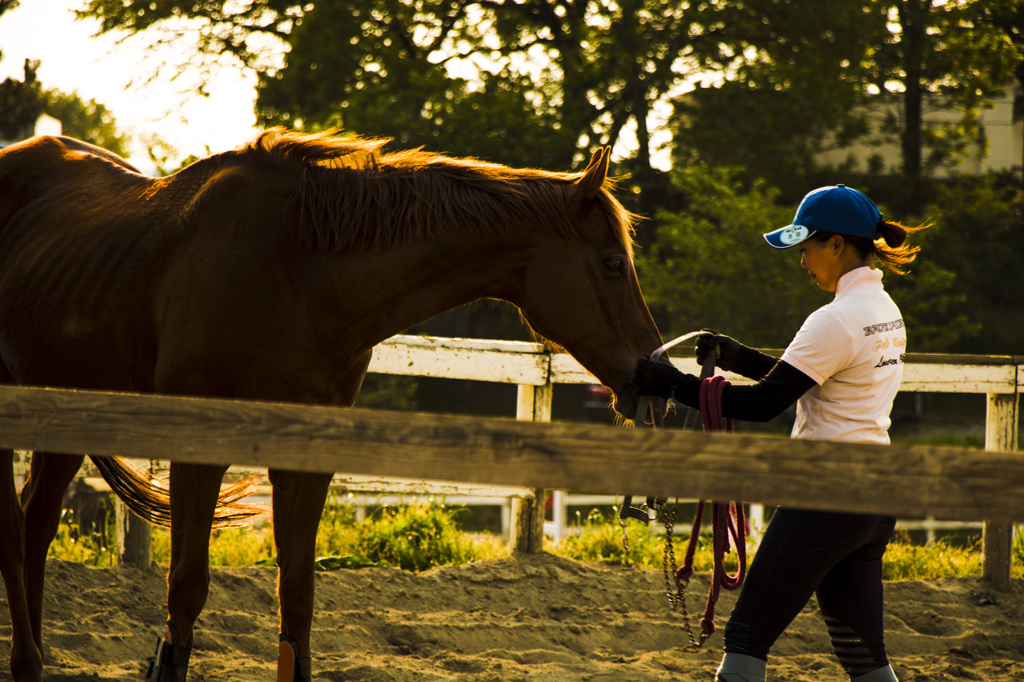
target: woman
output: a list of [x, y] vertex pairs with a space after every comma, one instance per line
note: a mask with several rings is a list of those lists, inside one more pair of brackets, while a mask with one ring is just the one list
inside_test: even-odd
[[[854, 189], [841, 185], [818, 188], [804, 197], [791, 224], [763, 236], [775, 249], [800, 248], [802, 265], [821, 289], [835, 294], [834, 300], [808, 317], [779, 360], [711, 331], [698, 337], [696, 352], [699, 360], [718, 349], [718, 366], [758, 381], [752, 386], [727, 386], [721, 397], [723, 416], [750, 421], [768, 421], [796, 402], [797, 414], [791, 437], [887, 444], [892, 402], [901, 382], [906, 336], [901, 313], [884, 290], [878, 264], [899, 275], [919, 250], [906, 244], [908, 234], [920, 229], [885, 221], [871, 199]], [[882, 556], [896, 522], [891, 516], [777, 509], [763, 538], [725, 632], [725, 654], [718, 671], [718, 682], [764, 682], [770, 648], [814, 593], [817, 597], [838, 659], [853, 681], [886, 682], [897, 680], [886, 656], [883, 638]], [[692, 407], [699, 407], [699, 379], [665, 364], [639, 360], [635, 380], [642, 394], [673, 398]]]

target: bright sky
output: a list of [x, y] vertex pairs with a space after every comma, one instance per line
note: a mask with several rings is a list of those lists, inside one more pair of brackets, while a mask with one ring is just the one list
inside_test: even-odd
[[[44, 87], [77, 93], [84, 100], [95, 100], [111, 110], [120, 130], [130, 133], [133, 144], [131, 159], [144, 170], [153, 168], [146, 152], [146, 141], [155, 135], [176, 150], [173, 160], [191, 155], [201, 156], [235, 148], [252, 138], [256, 132], [253, 105], [255, 96], [254, 79], [237, 66], [222, 66], [214, 79], [206, 82], [207, 98], [194, 93], [195, 78], [170, 82], [171, 68], [155, 82], [145, 83], [160, 57], [147, 52], [142, 41], [136, 38], [118, 46], [116, 36], [92, 37], [98, 31], [98, 21], [75, 21], [73, 10], [84, 7], [86, 0], [22, 0], [19, 6], [0, 17], [0, 81], [10, 76], [22, 81], [24, 59], [41, 60], [38, 76]], [[184, 45], [178, 50], [170, 49], [166, 59], [173, 61], [179, 54], [188, 54], [192, 46]]]

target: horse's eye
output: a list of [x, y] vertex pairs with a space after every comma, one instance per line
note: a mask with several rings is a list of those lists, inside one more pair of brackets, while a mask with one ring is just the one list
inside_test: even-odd
[[616, 257], [607, 258], [604, 262], [606, 269], [611, 273], [620, 274], [625, 271], [625, 260], [620, 256], [614, 256]]

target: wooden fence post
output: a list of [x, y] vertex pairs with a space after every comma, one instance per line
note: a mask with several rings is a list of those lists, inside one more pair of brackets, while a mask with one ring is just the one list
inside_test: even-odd
[[[982, 578], [998, 589], [1008, 589], [1010, 582], [1012, 555], [1012, 542], [1013, 528], [1012, 524], [985, 521], [983, 532], [983, 557]], [[985, 446], [987, 450], [1011, 451], [1017, 449], [1017, 416], [1018, 394], [997, 394], [989, 393], [987, 397], [986, 429]]]
[[[151, 526], [148, 522], [132, 513], [121, 500], [115, 496], [115, 519], [117, 556], [119, 565], [133, 566], [140, 568], [148, 568], [151, 563]], [[147, 461], [146, 468], [151, 471], [152, 463]]]
[[151, 561], [151, 528], [149, 523], [135, 515], [118, 498], [115, 503], [115, 509], [118, 564], [143, 568], [149, 568]]
[[[528, 554], [541, 553], [543, 544], [543, 529], [545, 513], [546, 490], [539, 488], [534, 490], [534, 498], [513, 498], [512, 503], [509, 548], [511, 554], [523, 553]], [[516, 419], [522, 421], [550, 422], [553, 393], [553, 383], [537, 386], [519, 384]]]

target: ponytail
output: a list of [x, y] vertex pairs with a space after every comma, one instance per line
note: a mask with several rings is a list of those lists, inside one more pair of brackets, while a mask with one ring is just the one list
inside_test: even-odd
[[898, 222], [881, 220], [878, 225], [879, 237], [875, 239], [871, 251], [879, 263], [889, 271], [899, 275], [906, 274], [906, 266], [915, 260], [917, 254], [920, 250], [919, 246], [906, 244], [910, 234], [931, 227], [930, 223], [914, 227], [908, 227]]

